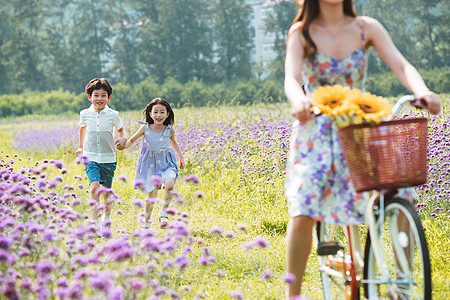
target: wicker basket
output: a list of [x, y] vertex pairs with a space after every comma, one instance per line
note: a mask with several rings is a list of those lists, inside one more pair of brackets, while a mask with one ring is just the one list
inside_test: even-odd
[[390, 188], [395, 188], [419, 185], [425, 183], [427, 179], [427, 163], [426, 159], [427, 147], [427, 118], [414, 118], [382, 122], [375, 126], [367, 124], [353, 125], [338, 130], [339, 137], [353, 184], [357, 192]]

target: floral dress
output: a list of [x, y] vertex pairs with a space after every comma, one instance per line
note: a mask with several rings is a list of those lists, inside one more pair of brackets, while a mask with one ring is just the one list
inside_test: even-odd
[[[301, 124], [297, 121], [294, 122], [286, 175], [285, 192], [289, 205], [289, 215], [293, 217], [302, 215], [310, 217], [317, 221], [325, 221], [329, 223], [348, 224], [364, 224], [364, 213], [369, 193], [355, 193], [344, 158], [337, 132], [332, 120], [325, 115], [319, 115], [306, 124]], [[361, 47], [356, 50], [343, 60], [338, 60], [321, 53], [317, 53], [305, 61], [303, 78], [305, 83], [305, 91], [309, 97], [312, 91], [323, 85], [340, 85], [363, 90], [366, 74], [367, 56], [364, 49], [364, 33], [362, 24], [360, 21], [361, 35]], [[414, 194], [413, 189], [400, 189], [399, 196], [411, 200]]]
[[144, 137], [142, 147], [138, 159], [136, 167], [135, 186], [136, 189], [142, 189], [143, 192], [147, 193], [158, 187], [155, 184], [155, 180], [154, 176], [158, 176], [162, 178], [162, 183], [164, 183], [166, 179], [171, 179], [176, 180], [178, 176], [178, 169], [177, 158], [170, 141], [171, 124], [164, 131], [160, 132], [153, 131], [149, 128], [148, 123], [138, 122], [146, 125], [145, 126]]

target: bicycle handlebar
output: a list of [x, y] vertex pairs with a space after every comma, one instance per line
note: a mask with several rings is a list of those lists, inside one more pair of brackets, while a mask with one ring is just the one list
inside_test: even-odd
[[403, 104], [410, 102], [410, 104], [419, 109], [423, 109], [427, 107], [427, 106], [426, 102], [420, 99], [415, 98], [415, 96], [409, 95], [405, 95], [398, 100], [392, 108], [392, 114], [386, 118], [386, 121], [391, 121], [397, 114], [400, 110]]

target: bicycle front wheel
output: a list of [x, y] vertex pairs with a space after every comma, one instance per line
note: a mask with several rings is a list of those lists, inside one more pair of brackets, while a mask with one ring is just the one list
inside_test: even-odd
[[[378, 299], [378, 297], [393, 299], [431, 299], [432, 284], [431, 283], [431, 268], [429, 258], [429, 253], [424, 231], [417, 213], [411, 203], [404, 199], [400, 198], [386, 200], [384, 212], [385, 217], [383, 226], [379, 225], [380, 220], [377, 221], [377, 228], [382, 228], [382, 232], [379, 233], [379, 239], [378, 243], [373, 243], [368, 233], [365, 251], [364, 282], [365, 296], [369, 299]], [[384, 257], [384, 262], [377, 263], [374, 251], [374, 247], [378, 248]]]

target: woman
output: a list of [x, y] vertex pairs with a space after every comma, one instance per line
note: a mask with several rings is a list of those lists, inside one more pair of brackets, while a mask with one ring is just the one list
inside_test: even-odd
[[[428, 89], [422, 78], [417, 71], [402, 55], [395, 46], [383, 26], [373, 18], [357, 16], [351, 0], [298, 0], [299, 11], [290, 29], [287, 42], [285, 65], [285, 93], [291, 105], [293, 115], [300, 122], [293, 128], [291, 147], [286, 176], [286, 194], [289, 204], [290, 218], [286, 235], [287, 272], [295, 275], [297, 279], [288, 285], [288, 297], [292, 298], [300, 293], [303, 276], [311, 247], [313, 226], [318, 219], [341, 224], [363, 224], [364, 202], [364, 195], [356, 193], [349, 179], [349, 173], [344, 161], [340, 144], [332, 121], [323, 115], [313, 118], [310, 112], [310, 93], [320, 86], [338, 84], [364, 90], [367, 60], [367, 51], [371, 46], [392, 70], [400, 82], [418, 98], [426, 102], [429, 111], [434, 115], [440, 112], [441, 102], [439, 97]], [[411, 198], [411, 190], [402, 190], [402, 197]]]

